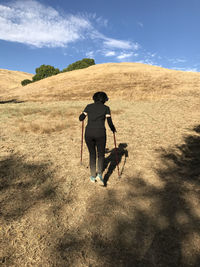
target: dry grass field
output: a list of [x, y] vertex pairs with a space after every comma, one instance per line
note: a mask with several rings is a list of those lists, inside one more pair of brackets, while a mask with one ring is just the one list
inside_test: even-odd
[[13, 71], [2, 69], [0, 69], [0, 94], [3, 94], [8, 91], [7, 90], [11, 91], [11, 89], [14, 89], [18, 87], [21, 87], [21, 81], [25, 79], [29, 79], [31, 80], [33, 75], [31, 74], [17, 71]]
[[[51, 267], [55, 266], [92, 267], [132, 266], [137, 267], [179, 267], [200, 266], [200, 100], [200, 74], [169, 70], [141, 64], [127, 63], [103, 64], [90, 67], [86, 69], [60, 74], [26, 86], [12, 89], [5, 82], [0, 99], [0, 266], [32, 266]], [[89, 182], [88, 153], [85, 143], [83, 153], [83, 165], [80, 164], [81, 124], [78, 120], [79, 114], [91, 100], [92, 94], [99, 90], [104, 90], [110, 99], [107, 103], [111, 109], [113, 121], [117, 130], [116, 134], [121, 178], [118, 177], [115, 159], [113, 136], [107, 125], [107, 152], [105, 156], [105, 168], [104, 177], [107, 181], [107, 186], [103, 187]]]

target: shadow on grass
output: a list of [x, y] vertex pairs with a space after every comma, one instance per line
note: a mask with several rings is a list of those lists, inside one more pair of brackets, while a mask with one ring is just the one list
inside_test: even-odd
[[20, 101], [15, 99], [11, 99], [11, 100], [0, 101], [0, 104], [4, 104], [13, 103], [17, 104], [18, 103], [23, 103], [26, 101]]
[[104, 170], [107, 169], [107, 170], [104, 176], [104, 185], [107, 186], [107, 183], [114, 170], [117, 168], [117, 160], [119, 165], [120, 164], [122, 160], [122, 159], [124, 155], [124, 159], [123, 164], [120, 171], [120, 176], [123, 174], [125, 165], [126, 163], [126, 159], [128, 156], [127, 143], [120, 143], [118, 147], [116, 149], [114, 148], [111, 150], [106, 150], [106, 154], [110, 153], [109, 154], [106, 158], [105, 156], [104, 166]]
[[[2, 253], [0, 253], [0, 265], [5, 266], [15, 266], [15, 258], [18, 253], [16, 245], [12, 239], [16, 239], [14, 232], [15, 232], [13, 224], [18, 220], [24, 216], [28, 210], [40, 201], [45, 199], [45, 201], [54, 199], [55, 193], [54, 187], [52, 181], [53, 175], [49, 170], [49, 165], [45, 164], [33, 164], [25, 162], [23, 158], [18, 155], [12, 155], [0, 161], [0, 220], [2, 225], [0, 225], [0, 231], [3, 229], [4, 225], [10, 226], [7, 230], [11, 232], [5, 233], [5, 239], [0, 234], [0, 246], [2, 250]], [[21, 245], [19, 242], [19, 248]]]
[[[159, 151], [162, 165], [155, 172], [162, 186], [158, 186], [145, 182], [142, 174], [135, 175], [124, 181], [118, 188], [96, 193], [88, 200], [88, 207], [84, 219], [78, 228], [65, 233], [58, 243], [57, 247], [58, 255], [62, 258], [63, 262], [60, 266], [80, 266], [84, 265], [89, 266], [101, 266], [168, 267], [187, 267], [191, 266], [196, 267], [200, 266], [200, 231], [199, 216], [200, 168], [200, 135], [191, 135], [184, 138], [184, 144], [178, 145], [172, 149], [165, 150], [161, 148]], [[200, 129], [200, 125], [193, 129], [198, 134]]]
[[[0, 266], [17, 266], [16, 263], [19, 259], [19, 255], [21, 255], [20, 261], [24, 266], [28, 264], [32, 266], [32, 262], [36, 254], [41, 255], [41, 248], [39, 244], [34, 255], [30, 253], [30, 258], [28, 258], [29, 251], [25, 250], [27, 254], [20, 254], [22, 247], [27, 245], [29, 247], [31, 243], [35, 243], [35, 235], [40, 235], [40, 229], [42, 229], [42, 233], [46, 234], [41, 234], [42, 242], [46, 242], [46, 247], [45, 252], [48, 251], [50, 245], [54, 243], [56, 239], [56, 234], [59, 234], [60, 225], [58, 222], [59, 210], [70, 203], [71, 199], [67, 194], [63, 195], [58, 193], [58, 181], [55, 179], [54, 174], [50, 167], [51, 162], [47, 164], [37, 163], [28, 163], [24, 158], [17, 154], [14, 154], [0, 161]], [[42, 217], [43, 215], [43, 208], [40, 209], [40, 204], [42, 205], [47, 204], [48, 212], [44, 212], [48, 218], [46, 225], [46, 233], [40, 223], [37, 226], [37, 222], [40, 222], [40, 218], [35, 213], [35, 207], [39, 209]], [[35, 224], [29, 226], [32, 233], [28, 240], [26, 235], [28, 230], [24, 221], [29, 221], [29, 216], [35, 216]], [[15, 225], [20, 225], [25, 234], [25, 240], [18, 238], [18, 234]], [[43, 258], [42, 257], [37, 261], [41, 262], [41, 266], [48, 266], [43, 263]], [[28, 262], [23, 261], [23, 255], [26, 260], [28, 260]], [[1, 231], [3, 230], [3, 236]], [[55, 266], [59, 266], [56, 263]], [[49, 266], [54, 266], [50, 264]]]
[[24, 215], [25, 212], [40, 200], [46, 198], [51, 198], [55, 195], [54, 189], [51, 182], [53, 175], [49, 170], [49, 164], [33, 164], [25, 162], [23, 158], [17, 155], [12, 155], [5, 159], [0, 161], [0, 216], [7, 221], [14, 220], [19, 218]]

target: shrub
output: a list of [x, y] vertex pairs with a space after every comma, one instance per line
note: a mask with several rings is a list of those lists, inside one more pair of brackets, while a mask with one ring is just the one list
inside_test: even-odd
[[57, 74], [60, 73], [59, 69], [49, 65], [44, 65], [44, 64], [42, 65], [38, 68], [36, 68], [36, 75], [34, 75], [32, 79], [33, 81], [34, 82]]
[[30, 83], [32, 83], [32, 81], [28, 79], [24, 79], [26, 80], [21, 81], [21, 85], [24, 86]]
[[[44, 64], [35, 69], [36, 74], [32, 77], [32, 81], [27, 79], [22, 81], [21, 84], [24, 86], [32, 82], [35, 82], [40, 80], [57, 74], [61, 72], [60, 71], [58, 68], [54, 68], [53, 66], [49, 65], [44, 65]], [[95, 63], [94, 59], [86, 58], [82, 58], [84, 59], [75, 62], [69, 65], [67, 65], [69, 66], [61, 71], [64, 72], [80, 69], [86, 68], [92, 65], [95, 65]]]
[[74, 70], [86, 68], [92, 65], [95, 65], [95, 63], [94, 59], [84, 58], [84, 59], [77, 61], [69, 65], [68, 66], [67, 68], [63, 69], [62, 73], [63, 72], [65, 72]]
[[95, 65], [95, 63], [94, 59], [87, 58], [85, 58], [83, 59], [81, 60], [85, 62], [90, 66], [93, 65]]

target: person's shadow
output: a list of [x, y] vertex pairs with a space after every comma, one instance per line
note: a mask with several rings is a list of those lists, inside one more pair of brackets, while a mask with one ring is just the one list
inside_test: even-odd
[[114, 147], [112, 150], [106, 149], [105, 154], [109, 153], [109, 154], [106, 158], [105, 156], [104, 165], [104, 172], [106, 168], [108, 170], [104, 176], [104, 186], [107, 186], [107, 181], [108, 183], [109, 178], [117, 166], [117, 162], [119, 166], [120, 161], [121, 162], [123, 155], [124, 157], [124, 161], [120, 172], [119, 173], [120, 177], [123, 173], [126, 162], [126, 159], [128, 156], [127, 143], [120, 143], [118, 147], [115, 149]]

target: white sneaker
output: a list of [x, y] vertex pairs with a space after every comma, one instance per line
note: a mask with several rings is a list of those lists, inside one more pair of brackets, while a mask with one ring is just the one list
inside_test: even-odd
[[96, 182], [96, 178], [92, 176], [90, 176], [90, 181], [94, 183]]
[[99, 184], [104, 186], [104, 181], [101, 174], [99, 174], [96, 176], [96, 180], [98, 183]]

